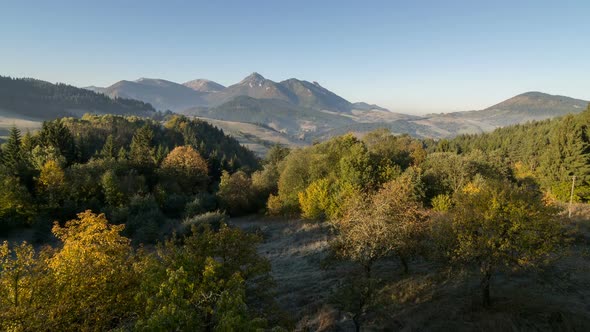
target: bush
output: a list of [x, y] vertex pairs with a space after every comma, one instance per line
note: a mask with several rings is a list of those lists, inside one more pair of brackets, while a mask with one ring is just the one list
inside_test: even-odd
[[448, 211], [451, 207], [452, 206], [452, 202], [450, 196], [445, 194], [441, 194], [434, 197], [431, 202], [433, 210], [434, 210], [438, 212], [444, 212]]
[[183, 195], [172, 193], [174, 194], [167, 195], [164, 200], [162, 206], [162, 210], [168, 217], [173, 218], [178, 218], [182, 216], [185, 210], [186, 205], [189, 198]]
[[157, 203], [153, 196], [150, 195], [144, 196], [135, 195], [131, 200], [128, 209], [129, 212], [125, 230], [125, 234], [133, 238], [137, 243], [153, 243], [157, 240], [159, 233], [159, 226], [163, 224], [165, 220], [165, 216], [161, 212]]
[[223, 212], [217, 211], [209, 212], [188, 218], [183, 221], [178, 230], [179, 235], [186, 235], [190, 234], [192, 227], [194, 226], [198, 229], [202, 229], [204, 225], [209, 225], [212, 229], [216, 231], [220, 229], [221, 224], [227, 220], [228, 216]]
[[211, 211], [217, 208], [217, 201], [215, 196], [207, 192], [197, 194], [194, 199], [186, 204], [184, 214], [185, 218], [188, 218]]

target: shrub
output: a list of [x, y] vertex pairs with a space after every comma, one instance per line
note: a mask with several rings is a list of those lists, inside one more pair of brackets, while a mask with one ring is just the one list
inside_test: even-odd
[[186, 235], [190, 234], [192, 227], [196, 226], [198, 230], [203, 228], [203, 226], [208, 225], [214, 230], [218, 230], [222, 224], [226, 221], [228, 217], [225, 213], [218, 211], [211, 212], [207, 212], [190, 218], [187, 218], [183, 221], [178, 230], [179, 235]]

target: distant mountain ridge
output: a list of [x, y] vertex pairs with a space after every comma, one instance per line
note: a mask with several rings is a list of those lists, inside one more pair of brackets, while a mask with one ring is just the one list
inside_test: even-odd
[[415, 122], [420, 124], [435, 127], [445, 136], [454, 136], [460, 134], [470, 134], [488, 132], [500, 127], [552, 118], [569, 114], [575, 114], [584, 111], [590, 102], [569, 97], [533, 91], [518, 95], [482, 110], [430, 115]]
[[[106, 88], [92, 87], [81, 89], [63, 84], [53, 84], [32, 79], [14, 79], [0, 77], [0, 137], [12, 123], [21, 123], [23, 128], [33, 128], [40, 121], [66, 116], [78, 117], [85, 113], [149, 116], [155, 114], [154, 104], [159, 110], [170, 109], [178, 113], [216, 121], [240, 136], [245, 144], [256, 144], [271, 138], [280, 142], [296, 142], [306, 144], [348, 132], [361, 135], [378, 128], [386, 128], [397, 134], [409, 134], [416, 137], [445, 138], [463, 134], [474, 134], [491, 131], [499, 127], [555, 117], [571, 113], [578, 113], [586, 109], [589, 101], [539, 92], [526, 92], [481, 110], [419, 116], [395, 113], [381, 107], [362, 102], [352, 103], [317, 83], [292, 78], [279, 82], [270, 80], [257, 73], [253, 73], [240, 81], [227, 87], [206, 79], [198, 79], [181, 84], [161, 79], [143, 78], [133, 81], [120, 81]], [[256, 133], [265, 133], [266, 138], [260, 141], [255, 137]]]
[[92, 86], [87, 88], [94, 91], [103, 93], [111, 97], [120, 97], [131, 98], [148, 102], [158, 109], [180, 112], [197, 107], [216, 107], [228, 102], [237, 97], [246, 96], [257, 99], [273, 99], [285, 101], [295, 106], [316, 110], [324, 110], [347, 113], [355, 109], [367, 111], [372, 109], [385, 110], [385, 108], [365, 103], [352, 103], [323, 87], [318, 83], [293, 78], [278, 82], [273, 81], [264, 77], [258, 73], [254, 72], [235, 84], [226, 87], [213, 81], [205, 79], [197, 79], [180, 84], [160, 79], [141, 79], [134, 81], [120, 81], [106, 88]]
[[196, 91], [184, 85], [169, 81], [160, 79], [142, 78], [135, 81], [120, 81], [102, 90], [104, 94], [112, 98], [127, 98], [139, 100], [149, 103], [157, 109], [164, 111], [169, 110], [177, 112], [191, 107], [208, 105], [205, 99], [206, 93]]

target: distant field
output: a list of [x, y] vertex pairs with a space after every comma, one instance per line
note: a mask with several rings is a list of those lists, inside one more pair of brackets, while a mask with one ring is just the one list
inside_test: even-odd
[[18, 115], [9, 112], [4, 110], [0, 110], [0, 139], [5, 138], [8, 134], [9, 130], [14, 126], [20, 129], [23, 133], [27, 131], [32, 131], [36, 130], [40, 128], [43, 122], [37, 120], [24, 118]]
[[279, 144], [291, 147], [303, 146], [308, 145], [308, 143], [271, 129], [261, 126], [249, 123], [217, 120], [206, 118], [199, 118], [221, 129], [227, 134], [235, 138], [242, 144], [254, 152], [259, 155], [264, 155], [272, 145]]

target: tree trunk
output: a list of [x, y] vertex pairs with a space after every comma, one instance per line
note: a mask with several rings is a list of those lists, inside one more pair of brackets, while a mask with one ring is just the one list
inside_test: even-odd
[[360, 322], [360, 316], [359, 318], [356, 314], [354, 317], [353, 315], [353, 321], [355, 326], [355, 330], [356, 332], [360, 332], [361, 325]]
[[487, 271], [486, 271], [483, 276], [481, 282], [481, 288], [482, 302], [484, 307], [490, 307], [491, 303], [490, 290], [490, 286], [491, 272]]
[[406, 276], [409, 272], [409, 268], [407, 259], [404, 256], [400, 256], [400, 260], [403, 267], [403, 271]]
[[371, 278], [371, 275], [372, 263], [368, 263], [364, 265], [365, 275], [366, 278], [369, 279]]

